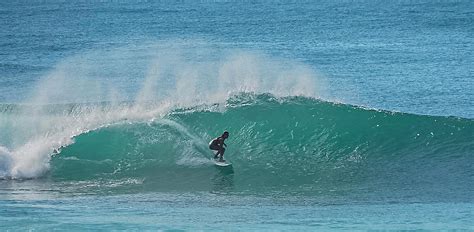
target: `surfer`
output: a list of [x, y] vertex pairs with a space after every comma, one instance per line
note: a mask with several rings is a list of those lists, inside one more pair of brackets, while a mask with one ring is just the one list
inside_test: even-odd
[[223, 162], [225, 161], [223, 158], [225, 150], [224, 145], [225, 147], [227, 146], [224, 142], [229, 136], [229, 132], [226, 131], [225, 130], [221, 136], [216, 138], [211, 141], [210, 140], [209, 147], [212, 150], [218, 151], [217, 152], [214, 157], [214, 159], [215, 159], [219, 158], [219, 162]]

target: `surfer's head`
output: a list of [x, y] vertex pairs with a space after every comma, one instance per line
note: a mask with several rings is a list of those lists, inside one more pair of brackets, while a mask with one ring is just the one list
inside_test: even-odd
[[222, 135], [223, 138], [228, 138], [229, 136], [229, 132], [228, 131], [224, 131], [224, 133]]

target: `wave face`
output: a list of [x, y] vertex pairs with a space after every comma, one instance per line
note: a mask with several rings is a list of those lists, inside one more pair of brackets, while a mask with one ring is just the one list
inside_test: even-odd
[[[145, 122], [123, 122], [78, 135], [72, 144], [62, 149], [51, 161], [50, 178], [59, 181], [95, 181], [103, 183], [115, 190], [124, 188], [128, 191], [197, 191], [201, 190], [221, 191], [226, 190], [245, 193], [329, 194], [336, 196], [351, 194], [355, 196], [374, 197], [391, 196], [408, 197], [413, 195], [455, 199], [472, 198], [474, 175], [474, 121], [469, 119], [427, 116], [366, 109], [344, 104], [338, 104], [301, 97], [276, 98], [271, 95], [241, 94], [228, 99], [224, 107], [217, 105], [176, 110], [159, 119]], [[228, 130], [230, 134], [226, 156], [233, 164], [233, 169], [219, 169], [213, 166], [209, 159], [212, 154], [207, 147], [208, 140], [221, 134], [223, 130]]]

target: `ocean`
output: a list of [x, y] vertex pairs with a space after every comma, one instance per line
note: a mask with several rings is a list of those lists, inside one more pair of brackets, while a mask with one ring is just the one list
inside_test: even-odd
[[[0, 195], [0, 231], [48, 230], [122, 230], [261, 231], [474, 230], [474, 88], [473, 65], [474, 3], [469, 1], [121, 1], [17, 1], [0, 2]], [[207, 143], [225, 130], [230, 131], [225, 157], [232, 167], [216, 167]]]

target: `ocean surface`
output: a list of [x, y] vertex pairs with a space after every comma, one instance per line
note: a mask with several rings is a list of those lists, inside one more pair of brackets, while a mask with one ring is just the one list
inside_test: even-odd
[[[474, 230], [474, 3], [470, 1], [113, 1], [21, 1], [0, 1], [0, 189], [0, 230], [22, 231], [27, 230], [185, 230], [300, 231], [357, 230]], [[209, 141], [225, 130], [230, 132], [225, 158], [234, 164], [229, 168], [216, 167], [210, 159]]]

